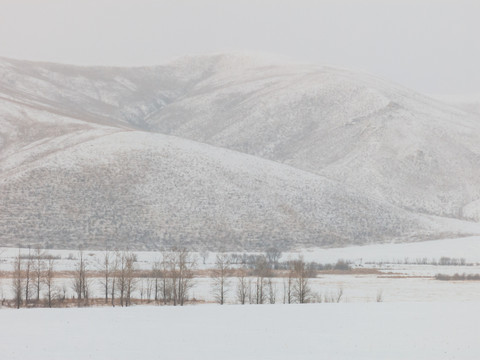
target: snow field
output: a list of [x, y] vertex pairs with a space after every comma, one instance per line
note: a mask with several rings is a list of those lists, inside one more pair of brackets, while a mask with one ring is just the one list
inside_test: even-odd
[[477, 303], [390, 303], [334, 304], [255, 306], [214, 306], [105, 308], [69, 309], [7, 310], [0, 312], [0, 330], [3, 334], [0, 343], [0, 353], [4, 358], [12, 360], [34, 358], [38, 360], [75, 359], [260, 359], [426, 359], [478, 359], [480, 355], [480, 344], [477, 339], [480, 328], [480, 314]]

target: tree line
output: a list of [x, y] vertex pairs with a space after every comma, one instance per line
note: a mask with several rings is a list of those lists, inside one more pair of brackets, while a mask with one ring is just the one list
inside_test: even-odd
[[[73, 268], [61, 271], [57, 269], [57, 264], [60, 259], [39, 248], [28, 250], [27, 254], [19, 250], [13, 262], [12, 285], [14, 307], [90, 306], [94, 305], [129, 306], [135, 303], [152, 303], [165, 305], [182, 306], [189, 302], [200, 301], [192, 297], [192, 290], [198, 277], [211, 277], [211, 291], [213, 300], [222, 305], [228, 302], [242, 304], [304, 303], [322, 301], [312, 291], [309, 280], [316, 275], [316, 263], [306, 263], [302, 257], [280, 263], [281, 252], [275, 249], [269, 249], [265, 254], [255, 255], [244, 264], [238, 264], [232, 254], [220, 253], [216, 255], [213, 267], [203, 270], [198, 267], [197, 257], [185, 248], [160, 252], [158, 260], [154, 261], [149, 269], [140, 268], [136, 253], [129, 251], [106, 251], [93, 262], [83, 251], [79, 250]], [[200, 256], [204, 263], [207, 256], [204, 251]]]

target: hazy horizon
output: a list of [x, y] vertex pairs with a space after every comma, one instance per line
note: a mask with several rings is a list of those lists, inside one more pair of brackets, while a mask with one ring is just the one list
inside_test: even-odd
[[425, 93], [451, 94], [480, 93], [480, 73], [477, 69], [480, 59], [480, 45], [474, 35], [480, 33], [480, 24], [477, 20], [480, 9], [480, 3], [468, 0], [452, 1], [387, 1], [372, 0], [308, 1], [230, 1], [208, 0], [200, 2], [191, 0], [177, 1], [128, 0], [119, 2], [108, 0], [84, 1], [46, 0], [41, 2], [30, 0], [4, 0], [0, 17], [0, 56], [19, 59], [85, 65], [135, 66], [160, 64], [182, 55], [230, 52], [266, 53], [275, 54], [299, 62], [330, 65], [365, 71]]

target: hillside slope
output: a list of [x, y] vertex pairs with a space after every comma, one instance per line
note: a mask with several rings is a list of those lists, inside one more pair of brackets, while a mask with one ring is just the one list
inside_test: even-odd
[[0, 63], [0, 96], [29, 104], [40, 105], [54, 111], [107, 125], [122, 125], [145, 131], [160, 132], [235, 150], [286, 164], [342, 182], [362, 193], [407, 209], [429, 214], [480, 221], [476, 204], [480, 198], [480, 122], [478, 114], [467, 112], [366, 74], [327, 67], [303, 65], [281, 64], [251, 57], [230, 55], [213, 55], [182, 58], [162, 66], [139, 68], [80, 67], [2, 59]]
[[187, 245], [194, 248], [263, 249], [273, 245], [283, 249], [299, 247], [371, 243], [375, 241], [409, 241], [429, 238], [447, 230], [433, 220], [420, 217], [385, 203], [375, 202], [325, 178], [270, 161], [173, 137], [136, 131], [123, 131], [110, 134], [97, 130], [91, 139], [78, 139], [73, 135], [63, 142], [43, 143], [41, 147], [52, 150], [38, 158], [38, 149], [24, 150], [21, 165], [0, 178], [0, 191], [2, 198], [0, 205], [0, 244], [7, 245], [43, 243], [57, 248], [118, 246], [140, 249], [155, 249], [177, 245]]
[[218, 55], [183, 58], [162, 66], [138, 68], [85, 67], [0, 59], [0, 244], [9, 245], [41, 243], [56, 247], [101, 247], [118, 245], [139, 249], [147, 249], [186, 244], [199, 248], [262, 249], [274, 244], [283, 249], [310, 246], [336, 246], [391, 241], [410, 241], [480, 233], [480, 224], [462, 220], [480, 220], [480, 122], [475, 115], [365, 74], [327, 67], [282, 64], [246, 57]]

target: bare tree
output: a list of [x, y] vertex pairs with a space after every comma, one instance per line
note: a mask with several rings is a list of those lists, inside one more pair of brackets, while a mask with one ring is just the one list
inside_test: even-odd
[[28, 306], [30, 298], [31, 292], [30, 282], [31, 278], [31, 271], [33, 263], [33, 258], [32, 256], [30, 246], [28, 250], [27, 260], [24, 273], [25, 283], [25, 306]]
[[135, 264], [137, 260], [136, 254], [130, 252], [127, 254], [126, 263], [126, 306], [132, 305], [131, 304], [131, 302], [132, 294], [135, 288], [136, 282], [136, 280], [134, 276], [135, 270]]
[[237, 289], [236, 293], [238, 302], [243, 305], [246, 303], [247, 297], [249, 293], [249, 283], [247, 277], [247, 272], [245, 268], [243, 268], [239, 270], [239, 274], [237, 278]]
[[254, 300], [253, 292], [252, 287], [252, 280], [250, 277], [248, 280], [248, 285], [247, 289], [248, 293], [248, 300], [249, 304], [254, 304], [256, 299]]
[[19, 309], [22, 304], [24, 281], [22, 270], [22, 259], [21, 254], [19, 249], [17, 257], [15, 259], [13, 269], [13, 278], [12, 287], [14, 295], [15, 303], [17, 309]]
[[209, 256], [209, 252], [206, 250], [202, 250], [199, 254], [201, 258], [204, 265], [206, 264], [206, 260], [207, 260]]
[[308, 302], [311, 294], [309, 283], [309, 278], [310, 274], [306, 267], [306, 264], [301, 256], [299, 259], [292, 262], [293, 268], [294, 283], [293, 286], [293, 295], [295, 299], [296, 299], [298, 303], [304, 303]]
[[112, 267], [113, 257], [110, 251], [106, 250], [105, 251], [103, 255], [100, 267], [101, 269], [102, 274], [102, 278], [100, 281], [100, 283], [104, 291], [105, 301], [105, 305], [106, 303], [107, 305], [110, 292], [110, 286], [112, 279], [111, 280], [112, 274]]
[[118, 274], [118, 266], [119, 262], [120, 254], [119, 252], [115, 252], [115, 253], [112, 257], [112, 261], [113, 261], [110, 266], [110, 270], [111, 276], [110, 274], [111, 280], [111, 304], [113, 308], [115, 305], [115, 300], [116, 286], [117, 282], [116, 281]]
[[60, 289], [59, 296], [59, 300], [62, 302], [66, 300], [67, 294], [67, 288], [66, 284], [62, 284]]
[[266, 295], [264, 291], [264, 285], [265, 279], [262, 277], [257, 276], [257, 277], [255, 281], [255, 303], [258, 304], [262, 304], [264, 303], [266, 299]]
[[124, 250], [123, 252], [119, 253], [118, 252], [118, 257], [117, 282], [117, 290], [119, 294], [120, 306], [124, 306], [125, 295], [126, 289], [126, 254]]
[[343, 289], [341, 286], [337, 291], [336, 298], [336, 302], [338, 303], [340, 302], [343, 295]]
[[276, 290], [276, 286], [274, 282], [273, 282], [271, 278], [269, 278], [267, 282], [268, 288], [268, 299], [270, 304], [275, 304], [276, 302], [276, 295], [277, 291]]
[[124, 251], [119, 254], [118, 260], [118, 264], [117, 279], [116, 281], [119, 294], [120, 304], [122, 307], [131, 305], [131, 295], [134, 289], [135, 281], [134, 274], [136, 258], [135, 254], [131, 252]]
[[43, 280], [43, 282], [46, 288], [47, 300], [47, 304], [50, 309], [52, 306], [53, 295], [54, 291], [53, 292], [54, 270], [54, 259], [53, 257], [49, 257], [47, 261], [47, 267], [44, 273]]
[[33, 267], [34, 281], [33, 286], [35, 290], [36, 296], [36, 302], [38, 303], [40, 299], [40, 297], [41, 287], [43, 283], [42, 280], [43, 273], [45, 265], [44, 260], [44, 254], [40, 247], [36, 247], [34, 252], [33, 261]]
[[74, 273], [73, 286], [72, 286], [77, 298], [77, 303], [78, 307], [88, 305], [89, 295], [89, 285], [87, 275], [87, 263], [82, 250], [78, 251], [78, 261], [77, 261]]
[[212, 272], [212, 279], [213, 293], [216, 300], [222, 306], [225, 302], [226, 295], [229, 289], [229, 283], [228, 278], [230, 271], [230, 262], [227, 255], [225, 253], [221, 253], [216, 256], [215, 268]]
[[272, 269], [276, 269], [278, 266], [278, 262], [280, 258], [282, 253], [281, 252], [278, 248], [274, 247], [271, 247], [267, 249], [266, 253], [266, 257]]
[[271, 270], [264, 255], [257, 258], [255, 265], [254, 274], [256, 275], [255, 290], [255, 300], [256, 304], [262, 304], [266, 301], [267, 295], [265, 289], [265, 278], [271, 276]]
[[183, 306], [185, 301], [188, 300], [188, 296], [190, 291], [194, 284], [193, 281], [194, 275], [193, 271], [196, 265], [196, 262], [190, 252], [184, 249], [179, 252], [178, 258], [179, 260], [179, 282], [178, 301], [181, 306]]
[[176, 267], [174, 257], [172, 253], [163, 252], [162, 256], [162, 260], [160, 266], [160, 289], [162, 298], [164, 305], [171, 302], [173, 297], [173, 286], [174, 284], [176, 289], [176, 278], [174, 281], [173, 278], [175, 276], [173, 269]]
[[376, 302], [382, 302], [383, 300], [383, 290], [379, 289], [377, 292], [376, 298]]
[[153, 280], [153, 290], [155, 303], [157, 303], [162, 299], [164, 306], [172, 300], [171, 289], [171, 281], [170, 270], [174, 262], [172, 253], [162, 251], [162, 259], [154, 262], [151, 273]]
[[137, 284], [137, 289], [140, 295], [140, 300], [143, 301], [145, 296], [146, 296], [146, 288], [144, 283], [144, 279], [138, 279]]
[[161, 262], [157, 260], [156, 260], [152, 266], [151, 275], [152, 273], [153, 282], [152, 286], [153, 288], [154, 300], [156, 304], [158, 304], [159, 298], [160, 289], [161, 269]]
[[195, 262], [189, 251], [184, 248], [182, 249], [174, 249], [170, 264], [170, 272], [174, 305], [178, 305], [183, 306], [188, 297], [189, 291], [193, 285], [193, 270], [195, 266]]
[[172, 294], [173, 304], [175, 307], [178, 303], [178, 282], [180, 282], [179, 278], [178, 280], [179, 275], [178, 264], [177, 255], [172, 253], [169, 260], [169, 272], [171, 284], [171, 290]]
[[[284, 279], [284, 301], [282, 302], [286, 303], [291, 304], [293, 300], [293, 269], [289, 269], [287, 277], [288, 278]], [[292, 267], [291, 263], [289, 263], [289, 267]]]
[[154, 286], [154, 282], [152, 278], [148, 278], [146, 281], [146, 286], [145, 291], [146, 298], [148, 302], [149, 303], [150, 303], [152, 295], [153, 288]]

